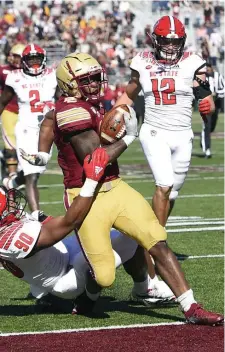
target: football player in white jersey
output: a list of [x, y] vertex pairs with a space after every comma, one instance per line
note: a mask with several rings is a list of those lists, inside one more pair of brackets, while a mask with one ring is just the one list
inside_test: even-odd
[[[156, 187], [152, 202], [154, 211], [161, 225], [165, 226], [169, 215], [187, 174], [191, 158], [193, 135], [191, 123], [193, 94], [199, 102], [199, 111], [202, 116], [211, 114], [215, 108], [209, 85], [206, 79], [206, 63], [201, 57], [194, 53], [184, 52], [186, 37], [185, 29], [182, 23], [176, 18], [172, 16], [164, 16], [155, 23], [151, 36], [153, 45], [153, 52], [147, 51], [141, 52], [133, 58], [130, 65], [131, 71], [131, 77], [125, 92], [115, 104], [132, 104], [139, 92], [143, 90], [145, 101], [145, 115], [139, 137], [145, 155], [154, 177]], [[154, 268], [147, 254], [149, 265], [149, 273], [152, 278], [155, 274]]]
[[18, 100], [19, 110], [18, 122], [15, 129], [17, 154], [19, 163], [25, 175], [26, 194], [30, 210], [34, 211], [39, 209], [39, 201], [37, 183], [39, 175], [45, 171], [45, 167], [35, 167], [31, 165], [20, 156], [19, 149], [29, 150], [30, 154], [35, 154], [38, 150], [38, 142], [40, 126], [43, 119], [45, 107], [54, 103], [57, 85], [55, 71], [54, 69], [46, 68], [46, 51], [35, 44], [31, 44], [26, 46], [22, 54], [22, 69], [15, 70], [8, 74], [0, 101], [0, 115], [11, 99], [16, 95]]
[[[79, 295], [81, 287], [76, 287], [76, 276], [80, 278], [80, 285], [84, 288], [82, 275], [79, 271], [86, 265], [83, 257], [77, 262], [75, 269], [68, 273], [68, 266], [73, 264], [74, 258], [80, 250], [73, 236], [74, 246], [68, 238], [65, 243], [59, 242], [72, 231], [79, 228], [92, 205], [93, 199], [98, 182], [102, 177], [109, 160], [109, 156], [104, 148], [97, 148], [93, 153], [85, 158], [84, 165], [84, 171], [86, 175], [86, 180], [77, 197], [75, 197], [70, 207], [64, 216], [59, 216], [55, 218], [48, 218], [42, 223], [25, 213], [26, 199], [21, 192], [15, 189], [11, 189], [7, 190], [4, 186], [0, 186], [0, 261], [5, 268], [19, 278], [33, 285], [40, 294], [44, 294], [50, 292], [60, 295], [62, 290], [66, 298], [70, 298], [77, 291]], [[70, 287], [67, 279], [69, 278], [75, 280]], [[67, 282], [66, 288], [61, 287]], [[70, 246], [70, 253], [67, 251]], [[98, 173], [95, 172], [98, 167]], [[77, 273], [74, 271], [78, 269]]]

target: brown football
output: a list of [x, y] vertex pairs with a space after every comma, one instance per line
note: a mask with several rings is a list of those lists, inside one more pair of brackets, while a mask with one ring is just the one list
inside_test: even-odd
[[101, 144], [112, 144], [124, 137], [126, 133], [126, 128], [124, 118], [124, 114], [128, 113], [130, 114], [129, 110], [127, 106], [128, 105], [122, 104], [124, 105], [120, 105], [113, 108], [105, 114], [101, 124], [100, 131], [100, 136]]

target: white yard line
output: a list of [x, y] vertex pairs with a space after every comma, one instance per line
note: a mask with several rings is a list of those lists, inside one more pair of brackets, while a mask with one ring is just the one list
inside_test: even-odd
[[181, 222], [167, 223], [166, 227], [172, 227], [185, 226], [190, 225], [188, 226], [205, 225], [224, 225], [224, 221], [197, 221], [193, 222], [189, 221], [190, 222], [186, 221], [188, 222]]
[[[221, 255], [209, 255], [193, 256], [183, 256], [184, 258], [188, 260], [191, 259], [200, 259], [215, 258], [225, 258], [225, 255], [223, 254], [219, 254]], [[181, 256], [178, 257], [181, 258], [182, 258], [182, 254]]]
[[123, 329], [143, 328], [150, 327], [167, 326], [178, 325], [182, 325], [186, 324], [185, 322], [181, 322], [177, 321], [179, 322], [164, 323], [144, 324], [123, 325], [119, 326], [121, 325], [102, 327], [84, 328], [73, 329], [45, 331], [38, 331], [32, 332], [34, 331], [27, 332], [23, 332], [13, 333], [15, 332], [7, 333], [0, 333], [0, 337], [14, 336], [27, 335], [33, 335], [40, 334], [38, 335], [47, 334], [60, 334], [64, 333], [81, 332], [108, 330]]
[[[179, 199], [194, 198], [200, 198], [217, 197], [224, 197], [224, 194], [196, 194], [194, 195], [181, 195], [180, 194]], [[40, 205], [58, 204], [63, 204], [63, 200], [61, 200], [59, 201], [42, 202], [40, 202]], [[145, 199], [149, 200], [153, 198], [151, 197], [145, 197]]]
[[[192, 194], [192, 195], [190, 194], [188, 195], [180, 195], [179, 194], [178, 199], [195, 198], [201, 198], [216, 197], [224, 197], [224, 194]], [[145, 197], [145, 199], [152, 199], [152, 197]]]
[[166, 232], [169, 233], [175, 233], [192, 232], [197, 232], [208, 231], [225, 230], [225, 227], [223, 226], [214, 226], [212, 227], [206, 227], [198, 228], [200, 227], [192, 228], [184, 228], [180, 229], [182, 228], [176, 229], [166, 229]]
[[[131, 176], [131, 177], [126, 175], [121, 177], [129, 184], [144, 183], [154, 183], [154, 181], [151, 175], [147, 176], [148, 175], [144, 175], [144, 177], [139, 175], [135, 176]], [[214, 177], [208, 176], [210, 177], [192, 177], [186, 178], [185, 182], [186, 181], [198, 181], [217, 180], [224, 180], [225, 177], [223, 176]], [[64, 187], [63, 183], [59, 183], [61, 184], [39, 184], [38, 188], [49, 188]], [[137, 179], [133, 179], [135, 180], [130, 179], [128, 179], [132, 177]]]

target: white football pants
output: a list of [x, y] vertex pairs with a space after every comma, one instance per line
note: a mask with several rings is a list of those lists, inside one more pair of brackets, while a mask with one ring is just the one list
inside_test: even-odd
[[145, 123], [143, 124], [140, 131], [139, 138], [145, 155], [154, 177], [156, 186], [169, 187], [173, 186], [170, 196], [170, 199], [175, 199], [185, 180], [189, 167], [191, 159], [192, 147], [193, 139], [194, 135], [192, 129], [181, 131], [173, 131], [157, 128]]

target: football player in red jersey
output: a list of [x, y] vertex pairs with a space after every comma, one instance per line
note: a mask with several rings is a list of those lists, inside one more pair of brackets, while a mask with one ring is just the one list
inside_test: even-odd
[[[17, 178], [17, 167], [18, 163], [16, 151], [16, 146], [15, 127], [18, 120], [18, 106], [17, 99], [15, 96], [7, 105], [1, 115], [2, 129], [2, 134], [4, 145], [3, 155], [4, 157], [4, 161], [6, 164], [6, 169], [1, 177], [7, 176], [5, 175], [8, 174], [10, 180]], [[0, 66], [0, 87], [2, 92], [4, 90], [6, 78], [9, 72], [20, 69], [21, 67], [21, 63], [22, 53], [26, 45], [20, 44], [15, 44], [10, 50], [7, 60], [8, 64]], [[25, 180], [18, 178], [18, 184]]]
[[[167, 235], [164, 228], [159, 223], [149, 204], [143, 197], [120, 178], [118, 166], [116, 160], [135, 138], [137, 133], [137, 123], [136, 116], [131, 111], [130, 117], [125, 119], [127, 135], [110, 146], [105, 147], [109, 156], [109, 164], [100, 182], [100, 186], [94, 202], [77, 235], [90, 266], [91, 270], [86, 287], [86, 291], [77, 303], [75, 309], [78, 314], [85, 313], [93, 307], [96, 300], [99, 296], [99, 287], [109, 287], [115, 279], [115, 264], [109, 234], [112, 226], [134, 239], [152, 255], [160, 275], [171, 288], [180, 304], [188, 323], [212, 325], [223, 324], [223, 315], [206, 311], [197, 303], [175, 256], [166, 243]], [[88, 154], [100, 145], [99, 132], [99, 124], [102, 118], [100, 107], [106, 81], [103, 70], [97, 61], [91, 56], [87, 54], [77, 53], [66, 56], [59, 64], [56, 72], [58, 84], [62, 91], [62, 96], [56, 104], [56, 111], [48, 115], [42, 125], [39, 143], [39, 153], [34, 156], [24, 154], [25, 159], [33, 158], [33, 163], [44, 165], [47, 161], [49, 151], [54, 140], [58, 149], [58, 160], [64, 174], [65, 194], [65, 202], [69, 205], [73, 198], [79, 193], [84, 181], [83, 166], [83, 160]], [[149, 279], [145, 276], [145, 281], [138, 283], [143, 285]]]
[[[126, 104], [133, 104], [139, 92], [143, 90], [145, 102], [145, 114], [144, 121], [141, 127], [139, 137], [145, 155], [155, 180], [155, 190], [152, 201], [153, 209], [161, 225], [165, 226], [169, 215], [172, 210], [179, 191], [183, 185], [189, 168], [192, 150], [193, 134], [191, 125], [193, 93], [199, 102], [199, 112], [204, 116], [212, 113], [214, 109], [214, 104], [209, 85], [206, 79], [206, 63], [201, 57], [194, 53], [185, 52], [184, 47], [186, 39], [185, 29], [180, 20], [172, 16], [164, 16], [155, 23], [151, 36], [153, 47], [153, 52], [148, 50], [141, 52], [133, 58], [130, 65], [131, 71], [131, 77], [125, 92], [117, 101], [115, 105]], [[155, 275], [155, 270], [150, 258], [146, 252], [146, 257], [149, 264], [149, 273], [152, 279]]]

